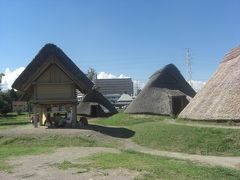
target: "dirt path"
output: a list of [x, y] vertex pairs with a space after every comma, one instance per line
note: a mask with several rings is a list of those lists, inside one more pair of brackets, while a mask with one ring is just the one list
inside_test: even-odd
[[121, 169], [99, 170], [97, 169], [86, 172], [84, 170], [80, 171], [79, 169], [73, 168], [65, 170], [58, 170], [56, 163], [61, 163], [65, 160], [72, 162], [77, 162], [79, 158], [89, 156], [96, 153], [101, 153], [105, 152], [114, 153], [120, 153], [120, 151], [116, 149], [109, 148], [95, 147], [87, 148], [89, 147], [73, 147], [69, 148], [63, 148], [59, 149], [55, 152], [50, 154], [34, 155], [28, 156], [24, 156], [8, 160], [9, 165], [14, 165], [13, 173], [0, 172], [0, 179], [7, 180], [17, 180], [21, 179], [38, 180], [57, 180], [55, 179], [64, 180], [78, 179], [85, 180], [110, 180], [114, 179], [119, 180], [127, 180], [134, 179], [139, 173], [134, 171], [130, 171], [125, 169]]
[[149, 148], [141, 146], [128, 139], [129, 140], [125, 140], [123, 144], [123, 149], [127, 149], [134, 150], [139, 152], [148, 154], [161, 156], [179, 159], [184, 160], [188, 160], [193, 162], [197, 162], [214, 166], [221, 166], [231, 168], [240, 169], [240, 157], [226, 157], [214, 156], [196, 155], [181, 153], [176, 152], [162, 151], [156, 150]]
[[181, 125], [185, 126], [198, 127], [215, 128], [230, 129], [240, 129], [240, 125], [238, 122], [238, 125], [234, 126], [228, 125], [230, 126], [226, 125], [221, 125], [220, 123], [218, 124], [204, 124], [200, 122], [187, 122], [189, 121], [184, 122], [180, 123], [182, 122], [178, 122], [174, 119], [166, 119], [165, 118], [164, 123], [171, 124]]

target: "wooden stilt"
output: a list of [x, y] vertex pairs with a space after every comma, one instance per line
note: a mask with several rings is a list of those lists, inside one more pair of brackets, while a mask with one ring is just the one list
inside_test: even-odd
[[37, 105], [33, 105], [33, 120], [34, 128], [38, 128], [38, 117], [37, 112], [38, 110]]
[[72, 124], [74, 128], [76, 126], [77, 118], [77, 108], [76, 104], [73, 104], [72, 107]]
[[39, 113], [39, 125], [42, 126], [43, 124], [42, 117], [43, 119], [43, 106], [41, 105], [39, 109], [40, 110]]

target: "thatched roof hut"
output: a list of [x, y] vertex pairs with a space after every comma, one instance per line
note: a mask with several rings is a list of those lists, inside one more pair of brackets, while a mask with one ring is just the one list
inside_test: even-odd
[[233, 49], [224, 57], [217, 70], [202, 89], [201, 89], [188, 105], [181, 113], [179, 117], [188, 119], [199, 120], [240, 120], [240, 59], [240, 47]]
[[14, 88], [23, 92], [29, 91], [28, 90], [28, 89], [33, 81], [37, 79], [51, 64], [57, 64], [58, 67], [66, 73], [68, 77], [70, 77], [73, 82], [77, 85], [77, 89], [79, 89], [82, 93], [86, 93], [91, 92], [91, 90], [94, 85], [86, 76], [74, 63], [62, 50], [55, 45], [53, 44], [46, 44], [39, 52], [15, 81], [12, 86]]
[[114, 105], [121, 108], [123, 107], [125, 108], [133, 101], [133, 97], [132, 97], [128, 94], [126, 93], [123, 93], [117, 101], [118, 102]]
[[110, 116], [117, 113], [117, 111], [113, 105], [99, 92], [96, 90], [94, 90], [90, 93], [86, 94], [82, 101], [83, 102], [80, 102], [77, 108], [77, 113], [81, 115], [87, 116], [98, 117]]
[[148, 82], [144, 88], [137, 97], [128, 107], [125, 111], [127, 113], [132, 113], [139, 114], [137, 113], [148, 114], [174, 115], [178, 115], [188, 102], [187, 96], [192, 97], [196, 94], [192, 87], [188, 84], [175, 65], [169, 64], [162, 69], [154, 73], [150, 78]]
[[[75, 125], [77, 116], [77, 110], [76, 106], [77, 104], [76, 89], [79, 89], [83, 94], [91, 93], [94, 85], [86, 76], [73, 62], [60, 48], [53, 44], [46, 44], [39, 52], [15, 81], [12, 86], [14, 88], [23, 92], [24, 92], [24, 96], [22, 96], [22, 99], [27, 99], [31, 104], [33, 108], [35, 127], [37, 127], [38, 117], [40, 120], [40, 124], [43, 125], [48, 119], [49, 121], [48, 115], [49, 115], [48, 111], [49, 107], [53, 106], [70, 106], [72, 113], [72, 124]], [[37, 116], [39, 113], [39, 117]]]

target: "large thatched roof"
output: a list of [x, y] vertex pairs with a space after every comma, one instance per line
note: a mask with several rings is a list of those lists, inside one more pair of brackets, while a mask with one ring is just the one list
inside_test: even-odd
[[168, 115], [172, 113], [171, 108], [170, 101], [170, 97], [175, 96], [188, 96], [193, 97], [195, 94], [195, 92], [189, 84], [188, 84], [175, 65], [169, 64], [162, 69], [154, 73], [150, 78], [148, 82], [144, 88], [137, 97], [128, 107], [125, 112], [128, 113], [140, 113], [155, 114], [159, 114]]
[[181, 113], [179, 117], [188, 119], [205, 120], [240, 120], [240, 47], [233, 49], [224, 57], [217, 70], [202, 89], [201, 89], [188, 105]]
[[[86, 76], [73, 62], [62, 50], [55, 45], [53, 44], [46, 44], [39, 52], [35, 57], [20, 75], [15, 81], [12, 86], [14, 88], [21, 91], [25, 92], [33, 80], [37, 78], [36, 75], [40, 72], [47, 68], [50, 65], [54, 63], [57, 64], [72, 80], [76, 85], [79, 90], [84, 93], [92, 92], [91, 91], [94, 84], [86, 77]], [[54, 62], [53, 61], [49, 61], [49, 57], [53, 57]]]
[[[93, 116], [100, 116], [98, 117], [105, 116], [109, 116], [117, 113], [117, 111], [113, 105], [99, 92], [97, 90], [93, 90], [91, 93], [85, 94], [87, 95], [83, 98], [82, 102], [80, 102], [77, 108], [77, 110], [78, 114], [82, 115]], [[92, 112], [94, 106], [96, 108], [94, 113]]]

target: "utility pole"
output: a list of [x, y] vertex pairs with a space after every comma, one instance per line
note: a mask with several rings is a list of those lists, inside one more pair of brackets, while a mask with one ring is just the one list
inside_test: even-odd
[[137, 80], [135, 84], [135, 89], [134, 87], [135, 91], [134, 93], [137, 97], [137, 92], [139, 88], [139, 81]]
[[192, 87], [192, 57], [190, 51], [190, 49], [188, 48], [186, 48], [186, 54], [185, 61], [187, 68], [187, 80]]

